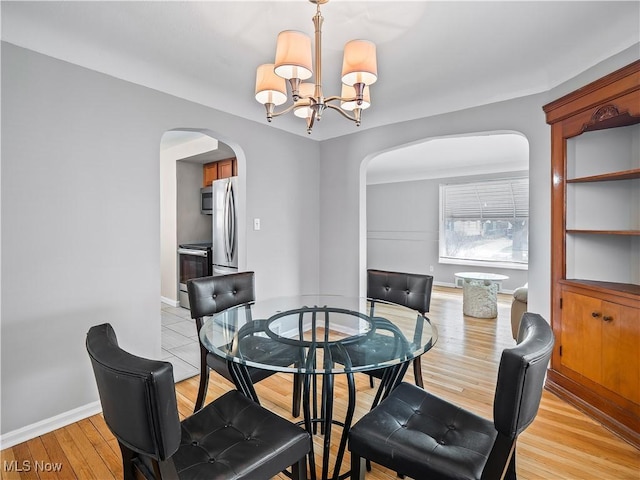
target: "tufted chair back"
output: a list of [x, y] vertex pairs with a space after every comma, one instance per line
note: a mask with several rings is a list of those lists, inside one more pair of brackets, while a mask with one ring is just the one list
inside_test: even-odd
[[[370, 316], [374, 317], [375, 304], [377, 300], [404, 306], [424, 314], [429, 311], [433, 281], [433, 276], [420, 274], [368, 269], [367, 274], [367, 296], [370, 301]], [[413, 360], [414, 377], [417, 386], [424, 387], [420, 357]], [[373, 388], [373, 377], [382, 378], [384, 370], [370, 372], [370, 383]], [[379, 388], [372, 406], [377, 405], [378, 401], [384, 396], [383, 389]], [[419, 337], [418, 329], [415, 337]], [[417, 322], [422, 322], [419, 317]]]
[[[198, 335], [204, 324], [204, 318], [243, 304], [250, 314], [251, 303], [255, 301], [255, 273], [251, 271], [191, 279], [187, 284], [191, 312], [191, 316], [195, 321]], [[199, 341], [201, 359], [199, 388], [194, 408], [194, 412], [202, 408], [205, 401], [209, 378], [209, 369], [213, 370], [228, 380], [234, 381], [226, 360], [221, 357], [208, 352], [203, 344]], [[294, 390], [292, 402], [292, 414], [296, 417], [300, 415], [300, 408], [302, 381], [302, 375], [296, 375], [294, 381]], [[247, 370], [253, 384], [273, 375], [275, 371], [263, 370], [249, 366]], [[283, 351], [279, 352], [282, 365], [292, 364], [298, 359], [297, 352], [283, 344]], [[259, 344], [270, 343], [271, 339], [257, 338], [254, 348], [261, 348]], [[277, 356], [277, 352], [273, 349], [273, 355]], [[258, 395], [253, 391], [254, 399]], [[244, 330], [252, 328], [247, 326]], [[253, 389], [253, 385], [247, 388]], [[272, 349], [273, 345], [268, 346]]]
[[349, 432], [349, 448], [351, 452], [351, 479], [363, 479], [365, 458], [371, 460], [412, 478], [421, 479], [473, 479], [477, 480], [516, 479], [516, 448], [518, 435], [534, 420], [540, 404], [546, 370], [553, 349], [554, 339], [551, 327], [540, 315], [528, 312], [522, 316], [518, 345], [503, 351], [500, 363], [494, 401], [494, 417], [492, 421], [407, 383], [402, 383], [380, 404], [356, 423]]
[[229, 391], [194, 414], [180, 421], [177, 406], [172, 364], [168, 362], [150, 360], [133, 355], [119, 348], [115, 333], [109, 323], [91, 327], [87, 335], [86, 346], [94, 371], [106, 424], [118, 441], [122, 454], [123, 480], [135, 480], [140, 477], [158, 480], [178, 480], [223, 479], [250, 480], [272, 478], [291, 465], [291, 478], [298, 480], [306, 479], [306, 456], [311, 444], [309, 434], [297, 426], [260, 406], [236, 390]]
[[209, 316], [235, 306], [255, 301], [255, 287], [254, 272], [241, 272], [231, 274], [198, 278], [192, 279], [187, 282], [191, 313], [192, 318], [197, 319], [205, 316]]
[[527, 313], [522, 316], [519, 332], [517, 346], [503, 351], [499, 368], [496, 390], [494, 400], [494, 421], [496, 430], [509, 438], [515, 438], [533, 421], [537, 413], [541, 399], [546, 372], [554, 344], [554, 339], [552, 331], [547, 322], [538, 314]]
[[181, 427], [177, 408], [172, 365], [168, 362], [151, 360], [135, 356], [119, 348], [115, 332], [109, 323], [91, 327], [86, 338], [86, 347], [93, 367], [105, 421], [119, 442], [133, 451], [161, 461], [168, 459], [178, 450], [181, 440]]
[[380, 300], [405, 306], [423, 314], [429, 311], [433, 281], [433, 277], [429, 275], [397, 272], [369, 269], [367, 272], [367, 297], [374, 300]]

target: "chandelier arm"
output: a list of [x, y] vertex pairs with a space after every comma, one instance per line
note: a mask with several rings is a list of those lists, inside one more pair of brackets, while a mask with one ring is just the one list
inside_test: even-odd
[[346, 97], [336, 96], [332, 96], [325, 98], [325, 103], [327, 103], [338, 100], [339, 101], [355, 101], [356, 99], [356, 97], [345, 98]]
[[285, 109], [279, 112], [273, 112], [271, 116], [274, 117], [275, 117], [288, 113], [293, 110], [293, 109], [295, 105], [293, 104], [291, 105]]
[[326, 104], [326, 108], [327, 107], [334, 110], [338, 112], [346, 118], [357, 123], [359, 120], [354, 116], [352, 116], [347, 113], [343, 109], [336, 105], [328, 104]]

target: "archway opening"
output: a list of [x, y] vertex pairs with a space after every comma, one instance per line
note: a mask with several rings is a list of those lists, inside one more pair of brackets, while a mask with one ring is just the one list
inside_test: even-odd
[[[162, 357], [174, 365], [174, 376], [176, 381], [198, 374], [199, 370], [199, 351], [195, 322], [191, 319], [186, 292], [186, 283], [182, 289], [184, 274], [199, 276], [196, 272], [185, 272], [191, 268], [208, 273], [213, 270], [213, 256], [211, 252], [204, 265], [194, 263], [193, 268], [183, 261], [181, 245], [199, 245], [212, 247], [215, 240], [213, 216], [203, 207], [204, 189], [220, 178], [233, 178], [237, 219], [237, 268], [244, 268], [246, 264], [246, 233], [243, 227], [246, 208], [246, 163], [243, 150], [237, 143], [211, 130], [195, 128], [177, 128], [164, 133], [160, 142], [160, 193], [161, 293], [160, 304], [162, 324], [161, 329]], [[225, 169], [218, 174], [218, 165], [224, 165]], [[227, 163], [232, 167], [226, 170]]]
[[[520, 132], [502, 131], [476, 133], [427, 139], [373, 155], [363, 162], [364, 201], [363, 218], [365, 239], [361, 238], [363, 273], [368, 267], [433, 275], [435, 285], [455, 286], [455, 272], [469, 269], [506, 274], [510, 279], [503, 284], [504, 291], [511, 291], [527, 282], [528, 230], [523, 235], [523, 228], [528, 227], [528, 193], [529, 143]], [[443, 202], [447, 189], [458, 191], [458, 197], [451, 196], [446, 211]], [[452, 255], [454, 237], [459, 241], [457, 255]], [[478, 252], [494, 254], [483, 258], [478, 257]]]

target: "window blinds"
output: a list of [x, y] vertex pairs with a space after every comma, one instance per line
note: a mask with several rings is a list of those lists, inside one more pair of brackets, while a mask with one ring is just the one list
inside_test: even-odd
[[528, 218], [529, 212], [529, 183], [528, 178], [521, 178], [505, 179], [474, 183], [443, 185], [443, 213], [445, 219], [473, 220], [494, 219], [521, 219]]

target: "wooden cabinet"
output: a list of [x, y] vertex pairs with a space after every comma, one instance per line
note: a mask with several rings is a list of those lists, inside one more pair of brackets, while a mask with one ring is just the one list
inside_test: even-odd
[[551, 245], [552, 249], [551, 281], [552, 291], [551, 321], [556, 339], [547, 385], [549, 389], [592, 416], [636, 446], [640, 448], [640, 60], [629, 65], [543, 107], [551, 127], [552, 179]]
[[589, 291], [566, 285], [562, 289], [563, 326], [560, 341], [562, 347], [561, 358], [562, 367], [567, 368], [567, 375], [578, 374], [577, 381], [582, 376], [598, 385], [608, 389], [611, 393], [640, 406], [640, 337], [637, 329], [638, 309], [621, 297], [613, 297], [597, 291]]
[[233, 176], [233, 169], [234, 159], [228, 159], [217, 162], [218, 166], [218, 170], [219, 178], [228, 178]]
[[211, 183], [219, 178], [218, 173], [218, 162], [211, 162], [203, 166], [203, 187], [211, 186]]
[[210, 186], [213, 181], [219, 179], [228, 178], [233, 176], [237, 176], [237, 162], [236, 157], [208, 163], [203, 166], [203, 187]]

